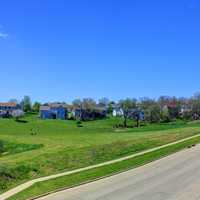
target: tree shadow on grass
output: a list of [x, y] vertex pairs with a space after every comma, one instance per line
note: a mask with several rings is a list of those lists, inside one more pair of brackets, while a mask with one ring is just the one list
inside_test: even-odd
[[15, 122], [22, 123], [28, 123], [28, 121], [26, 120], [19, 119], [14, 121], [17, 121]]

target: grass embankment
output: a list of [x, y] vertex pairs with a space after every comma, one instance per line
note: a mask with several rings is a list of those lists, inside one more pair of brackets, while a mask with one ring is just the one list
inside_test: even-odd
[[[1, 119], [0, 122], [0, 140], [1, 140], [10, 144], [25, 144], [29, 146], [33, 145], [42, 145], [41, 148], [18, 151], [17, 153], [0, 156], [0, 194], [26, 181], [40, 177], [80, 168], [100, 163], [139, 152], [182, 139], [200, 133], [200, 124], [187, 124], [181, 121], [165, 124], [148, 124], [139, 128], [121, 129], [114, 129], [112, 125], [119, 123], [121, 119], [113, 118], [88, 122], [84, 122], [82, 128], [78, 128], [75, 121], [43, 120], [38, 119], [36, 115], [29, 115], [24, 118], [25, 123], [17, 122], [13, 120]], [[128, 124], [134, 124], [130, 120]], [[33, 129], [36, 134], [32, 135]]]
[[158, 159], [176, 152], [181, 150], [189, 146], [196, 144], [200, 142], [200, 136], [195, 138], [169, 146], [149, 153], [145, 153], [144, 155], [138, 156], [134, 158], [116, 163], [93, 169], [58, 178], [42, 182], [37, 183], [27, 189], [8, 199], [9, 200], [24, 200], [33, 198], [43, 194], [54, 192], [61, 189], [72, 187], [78, 185], [104, 177], [108, 176], [141, 166], [148, 163]]
[[7, 156], [11, 154], [14, 154], [23, 152], [37, 149], [43, 147], [43, 145], [41, 144], [29, 144], [13, 143], [1, 140], [0, 141], [0, 157], [5, 156]]

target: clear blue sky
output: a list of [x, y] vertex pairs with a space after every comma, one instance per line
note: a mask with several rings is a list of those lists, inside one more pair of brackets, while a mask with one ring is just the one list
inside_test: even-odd
[[96, 0], [20, 0], [16, 1], [8, 0], [1, 2], [0, 13], [0, 66], [1, 84], [0, 101], [5, 101], [11, 98], [20, 98], [24, 95], [30, 95], [33, 100], [46, 101], [70, 101], [75, 98], [90, 97], [97, 99], [105, 96], [115, 100], [127, 97], [140, 97], [144, 96], [155, 97], [163, 95], [189, 96], [200, 89], [200, 3], [196, 0]]

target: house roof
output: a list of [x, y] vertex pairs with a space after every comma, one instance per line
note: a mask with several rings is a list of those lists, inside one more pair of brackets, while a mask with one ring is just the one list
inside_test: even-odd
[[40, 106], [40, 111], [48, 111], [52, 109], [52, 108], [57, 109], [55, 108], [60, 108], [61, 107], [66, 109], [67, 108], [66, 104], [65, 104], [51, 103], [49, 104], [44, 106]]
[[2, 103], [4, 102], [1, 103], [0, 101], [0, 106], [9, 107], [16, 107], [17, 105], [17, 103], [12, 102]]
[[49, 103], [49, 107], [54, 108], [62, 107], [67, 108], [67, 105], [66, 104], [58, 103]]
[[40, 106], [40, 110], [42, 111], [46, 111], [50, 110], [50, 106]]

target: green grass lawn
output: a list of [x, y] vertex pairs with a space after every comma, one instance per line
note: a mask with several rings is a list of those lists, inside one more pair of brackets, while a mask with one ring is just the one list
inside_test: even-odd
[[[128, 155], [168, 143], [187, 137], [200, 133], [200, 123], [195, 123], [187, 124], [180, 121], [167, 124], [156, 124], [143, 126], [139, 128], [125, 129], [113, 129], [113, 125], [120, 122], [120, 119], [113, 118], [88, 122], [84, 122], [82, 127], [77, 127], [75, 121], [42, 120], [38, 119], [36, 115], [29, 115], [24, 118], [28, 123], [17, 122], [11, 119], [0, 119], [0, 140], [9, 145], [13, 148], [7, 148], [6, 152], [0, 155], [0, 193], [1, 193], [17, 185], [18, 184], [37, 177], [44, 176], [91, 165]], [[35, 129], [38, 135], [31, 135], [31, 129]]]
[[33, 199], [41, 195], [52, 193], [58, 191], [62, 189], [66, 189], [72, 187], [92, 181], [97, 180], [103, 177], [107, 177], [124, 171], [135, 168], [148, 163], [169, 155], [176, 152], [188, 147], [192, 145], [198, 144], [200, 141], [200, 136], [187, 140], [174, 145], [150, 152], [127, 160], [112, 164], [105, 166], [99, 167], [81, 172], [53, 179], [46, 181], [35, 183], [34, 185], [11, 197], [7, 200], [20, 200]]

